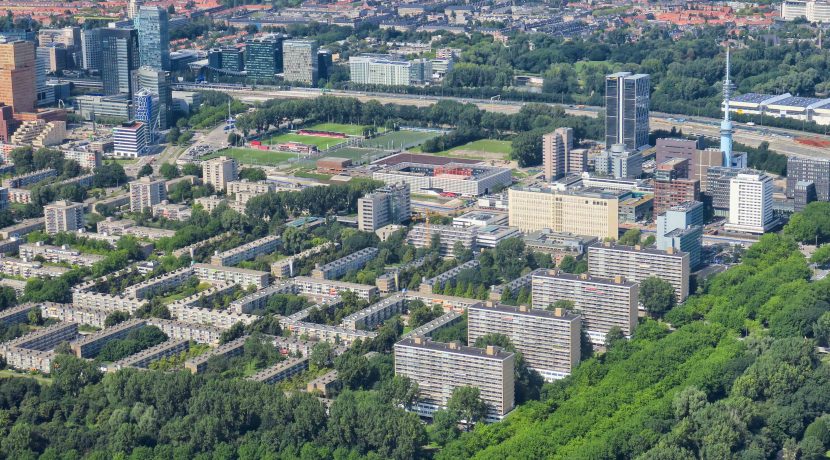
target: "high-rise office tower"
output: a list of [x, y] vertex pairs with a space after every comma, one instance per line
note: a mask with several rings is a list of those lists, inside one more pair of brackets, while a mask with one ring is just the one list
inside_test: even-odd
[[35, 84], [36, 58], [34, 43], [23, 41], [5, 41], [0, 38], [0, 103], [12, 106], [15, 112], [34, 112], [36, 103], [36, 88]]
[[100, 71], [101, 63], [101, 42], [100, 29], [90, 29], [81, 31], [82, 43], [82, 66], [85, 70], [96, 73]]
[[650, 76], [646, 74], [632, 74], [628, 72], [620, 72], [606, 76], [606, 91], [606, 148], [610, 149], [614, 144], [623, 144], [626, 150], [634, 151], [648, 144], [649, 123], [650, 87]]
[[[573, 128], [558, 128], [552, 132], [544, 135], [542, 139], [543, 147], [543, 168], [546, 180], [550, 182], [572, 171], [570, 167], [570, 155], [573, 148]], [[573, 171], [576, 172], [584, 172], [582, 171]]]
[[54, 90], [46, 85], [46, 76], [49, 70], [50, 62], [49, 50], [43, 47], [37, 47], [36, 52], [35, 82], [37, 106], [44, 106], [54, 103]]
[[101, 40], [101, 75], [103, 86], [103, 94], [108, 95], [126, 94], [131, 99], [135, 90], [134, 77], [139, 65], [138, 35], [136, 29], [101, 28], [100, 32]]
[[157, 98], [157, 105], [152, 109], [150, 119], [146, 120], [149, 124], [150, 129], [156, 129], [156, 121], [158, 121], [157, 129], [163, 130], [167, 128], [171, 113], [172, 107], [172, 92], [170, 86], [170, 76], [169, 72], [154, 68], [141, 66], [136, 73], [137, 90], [146, 90], [151, 94]]
[[246, 41], [245, 62], [245, 68], [249, 77], [272, 79], [276, 73], [282, 72], [283, 66], [283, 54], [282, 46], [284, 38], [282, 35], [274, 34], [267, 35]]
[[830, 201], [830, 160], [826, 159], [816, 158], [789, 157], [787, 160], [787, 182], [786, 193], [788, 198], [794, 198], [796, 185], [799, 181], [813, 181], [815, 188], [816, 198], [821, 201]]
[[331, 50], [325, 49], [320, 49], [317, 54], [318, 60], [318, 78], [323, 79], [327, 79], [330, 75], [331, 70], [333, 63], [333, 59]]
[[315, 41], [311, 40], [287, 40], [283, 42], [283, 64], [284, 80], [287, 82], [298, 82], [312, 85], [316, 84], [318, 74], [317, 45]]
[[169, 31], [169, 18], [167, 10], [156, 6], [142, 6], [138, 12], [137, 26], [139, 42], [140, 65], [150, 67], [159, 70], [170, 70]]

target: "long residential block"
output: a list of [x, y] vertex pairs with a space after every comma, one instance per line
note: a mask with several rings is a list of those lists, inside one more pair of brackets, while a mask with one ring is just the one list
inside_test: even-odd
[[292, 294], [296, 292], [296, 288], [292, 282], [281, 282], [256, 291], [230, 303], [227, 310], [237, 313], [244, 313], [249, 314], [254, 311], [264, 309], [267, 305], [269, 299], [278, 294]]
[[111, 372], [129, 367], [140, 368], [147, 368], [149, 364], [160, 359], [175, 355], [189, 348], [189, 341], [171, 339], [152, 347], [113, 363], [107, 370]]
[[551, 270], [546, 273], [535, 274], [532, 279], [532, 304], [535, 309], [547, 309], [558, 301], [573, 301], [574, 309], [580, 313], [592, 343], [603, 346], [607, 332], [615, 326], [620, 328], [625, 335], [630, 335], [636, 327], [638, 318], [638, 284], [619, 276], [612, 278], [606, 278], [584, 274], [578, 275], [570, 274], [555, 270]]
[[128, 297], [81, 290], [72, 290], [73, 306], [78, 307], [110, 312], [117, 311], [124, 311], [133, 314], [147, 303], [147, 300]]
[[225, 281], [245, 287], [253, 285], [258, 289], [262, 289], [270, 284], [269, 274], [264, 272], [233, 267], [218, 266], [206, 264], [195, 264], [196, 275], [202, 280], [209, 281]]
[[212, 358], [218, 356], [232, 357], [241, 355], [244, 350], [244, 346], [248, 336], [246, 335], [212, 349], [203, 354], [185, 361], [184, 367], [194, 374], [204, 372], [207, 368], [208, 361]]
[[179, 321], [185, 323], [199, 325], [209, 325], [222, 330], [228, 329], [238, 322], [245, 324], [249, 324], [255, 321], [259, 317], [252, 315], [244, 314], [198, 307], [189, 307], [185, 305], [173, 303], [169, 307], [170, 312]]
[[29, 333], [16, 339], [3, 343], [0, 348], [17, 347], [31, 350], [48, 351], [53, 349], [62, 342], [69, 342], [78, 337], [78, 324], [74, 323], [58, 323]]
[[436, 237], [439, 241], [439, 249], [441, 257], [451, 257], [456, 244], [460, 242], [465, 249], [476, 250], [476, 238], [479, 228], [474, 226], [464, 227], [456, 227], [449, 225], [435, 225], [417, 224], [407, 233], [406, 242], [413, 245], [417, 248], [429, 248]]
[[329, 263], [316, 267], [311, 274], [312, 278], [327, 280], [340, 278], [353, 270], [358, 270], [364, 267], [370, 261], [376, 257], [379, 251], [376, 247], [367, 247]]
[[28, 318], [29, 312], [36, 308], [40, 308], [39, 304], [31, 303], [26, 303], [0, 311], [0, 323], [7, 325], [12, 325], [27, 322]]
[[461, 321], [464, 317], [463, 315], [452, 310], [431, 321], [418, 327], [403, 335], [401, 338], [407, 338], [417, 336], [421, 336], [428, 337], [435, 332], [444, 328], [449, 327]]
[[380, 324], [393, 316], [406, 310], [407, 302], [405, 296], [401, 294], [396, 294], [371, 305], [368, 307], [345, 317], [341, 323], [341, 326], [351, 329], [370, 329]]
[[564, 378], [569, 375], [580, 360], [580, 346], [581, 316], [558, 309], [549, 311], [519, 306], [478, 304], [468, 308], [468, 344], [474, 344], [480, 337], [490, 334], [505, 334], [526, 360], [529, 367], [537, 371], [548, 381]]
[[376, 337], [378, 333], [371, 331], [355, 330], [337, 326], [332, 326], [300, 321], [281, 322], [281, 325], [293, 334], [297, 336], [305, 336], [312, 340], [332, 343], [349, 345], [359, 339], [364, 341]]
[[146, 299], [151, 297], [158, 293], [168, 291], [181, 285], [197, 274], [192, 267], [184, 267], [156, 277], [154, 277], [126, 288], [124, 292], [128, 297], [139, 299]]
[[133, 331], [140, 329], [146, 326], [146, 321], [142, 319], [131, 319], [91, 334], [85, 336], [70, 343], [70, 347], [75, 355], [80, 358], [90, 358], [96, 356], [105, 345], [111, 341], [123, 339]]
[[433, 293], [436, 287], [443, 288], [445, 284], [457, 278], [459, 274], [465, 270], [479, 268], [480, 262], [476, 259], [472, 259], [434, 277], [422, 282], [419, 287], [419, 291], [423, 293]]
[[419, 398], [414, 407], [418, 414], [425, 417], [431, 417], [436, 410], [446, 407], [454, 389], [465, 386], [473, 386], [480, 389], [480, 397], [487, 405], [487, 420], [498, 421], [514, 408], [515, 386], [514, 378], [515, 354], [502, 351], [499, 347], [489, 346], [485, 349], [462, 346], [458, 342], [444, 343], [433, 342], [421, 336], [417, 336], [400, 340], [394, 347], [395, 374], [410, 378], [419, 385]]
[[69, 322], [103, 328], [109, 312], [102, 310], [80, 307], [70, 304], [64, 304], [48, 302], [44, 302], [40, 306], [43, 317], [56, 319], [65, 322]]
[[79, 251], [72, 249], [65, 245], [59, 247], [45, 244], [41, 241], [33, 244], [24, 244], [20, 245], [19, 252], [20, 257], [31, 260], [38, 256], [42, 257], [48, 262], [57, 263], [64, 262], [73, 265], [85, 266], [89, 267], [104, 259], [104, 256], [96, 254], [85, 254]]
[[599, 277], [612, 278], [619, 275], [624, 277], [628, 280], [638, 283], [650, 277], [658, 277], [668, 282], [674, 287], [676, 296], [678, 302], [683, 302], [689, 296], [690, 254], [672, 248], [661, 250], [636, 246], [627, 246], [610, 243], [596, 243], [588, 248], [588, 264], [590, 274]]
[[260, 255], [270, 254], [276, 251], [281, 243], [281, 237], [274, 235], [269, 235], [223, 252], [218, 253], [212, 256], [210, 261], [211, 265], [224, 266], [231, 266], [243, 261], [253, 259]]
[[257, 373], [249, 377], [248, 380], [271, 384], [287, 379], [308, 369], [309, 361], [309, 357], [303, 357], [299, 358], [289, 358]]
[[309, 249], [308, 249], [297, 254], [278, 261], [271, 264], [271, 273], [275, 278], [280, 279], [291, 277], [295, 275], [293, 268], [294, 264], [324, 251], [337, 245], [333, 242], [327, 242]]
[[156, 326], [170, 338], [178, 340], [184, 340], [211, 345], [218, 345], [222, 334], [225, 329], [204, 324], [198, 324], [188, 323], [180, 321], [152, 318], [147, 321], [148, 325]]
[[362, 299], [370, 301], [379, 296], [379, 291], [376, 286], [367, 285], [330, 280], [321, 280], [309, 277], [295, 277], [292, 281], [297, 288], [299, 293], [315, 296], [336, 296], [343, 292], [354, 292]]

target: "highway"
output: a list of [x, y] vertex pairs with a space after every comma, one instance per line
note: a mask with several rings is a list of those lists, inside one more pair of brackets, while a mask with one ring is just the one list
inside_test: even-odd
[[[244, 102], [255, 103], [277, 98], [314, 98], [323, 95], [338, 97], [353, 97], [363, 102], [375, 100], [383, 104], [393, 104], [426, 107], [442, 100], [451, 100], [474, 104], [484, 110], [508, 114], [516, 113], [528, 102], [464, 98], [444, 96], [431, 96], [338, 90], [324, 91], [313, 88], [299, 88], [281, 89], [277, 87], [259, 87], [255, 89], [241, 85], [215, 84], [185, 84], [174, 85], [174, 89], [187, 90], [216, 90], [230, 94]], [[769, 143], [771, 149], [789, 156], [801, 156], [830, 158], [830, 149], [800, 144], [795, 141], [795, 137], [807, 137], [830, 142], [830, 136], [805, 133], [801, 131], [778, 128], [765, 128], [735, 122], [734, 141], [754, 147], [765, 141]], [[655, 112], [651, 112], [650, 124], [652, 130], [659, 129], [670, 130], [673, 126], [687, 134], [696, 134], [712, 138], [719, 137], [719, 119], [678, 115]], [[597, 117], [605, 109], [601, 107], [548, 104], [563, 107], [567, 114]]]

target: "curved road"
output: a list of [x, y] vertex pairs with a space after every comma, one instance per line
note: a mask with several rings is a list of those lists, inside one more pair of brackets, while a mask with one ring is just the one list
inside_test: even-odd
[[[259, 87], [255, 89], [240, 85], [210, 84], [178, 84], [174, 88], [184, 90], [214, 90], [228, 93], [245, 102], [260, 102], [277, 98], [315, 98], [324, 94], [337, 97], [353, 97], [363, 102], [376, 100], [383, 104], [394, 104], [424, 107], [432, 105], [441, 100], [451, 100], [474, 104], [484, 110], [508, 114], [516, 113], [528, 102], [478, 99], [443, 96], [420, 96], [416, 95], [339, 90], [325, 91], [313, 88], [298, 88], [282, 89], [275, 87]], [[769, 143], [771, 149], [789, 156], [804, 156], [824, 158], [830, 158], [830, 149], [806, 145], [796, 142], [794, 138], [805, 137], [830, 142], [830, 136], [807, 133], [801, 131], [778, 128], [766, 128], [733, 122], [735, 127], [734, 141], [754, 147], [765, 141]], [[712, 138], [719, 137], [720, 119], [675, 115], [657, 112], [651, 112], [650, 122], [651, 128], [669, 130], [674, 127], [688, 134], [696, 134]], [[601, 107], [548, 104], [563, 107], [568, 114], [597, 117], [605, 109]]]

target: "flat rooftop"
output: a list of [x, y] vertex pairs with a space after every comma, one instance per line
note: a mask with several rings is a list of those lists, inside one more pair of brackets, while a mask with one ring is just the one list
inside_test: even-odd
[[469, 164], [469, 165], [481, 163], [481, 160], [474, 160], [458, 158], [434, 156], [435, 155], [405, 153], [392, 155], [371, 163], [377, 165], [390, 166], [408, 162], [429, 165], [440, 166], [452, 163]]
[[469, 306], [468, 309], [473, 310], [483, 310], [499, 312], [511, 314], [531, 316], [545, 318], [555, 318], [568, 321], [572, 321], [580, 317], [579, 315], [564, 311], [561, 315], [557, 315], [555, 311], [551, 311], [540, 309], [526, 308], [524, 310], [520, 307], [502, 304], [498, 304], [489, 306], [483, 303], [479, 303], [474, 305]]
[[416, 337], [410, 337], [397, 342], [395, 346], [404, 346], [428, 349], [438, 351], [465, 355], [473, 357], [503, 361], [513, 356], [515, 354], [499, 350], [495, 355], [489, 355], [486, 349], [464, 346], [459, 344], [456, 348], [451, 348], [451, 343], [436, 342], [423, 338], [420, 344], [416, 343]]

